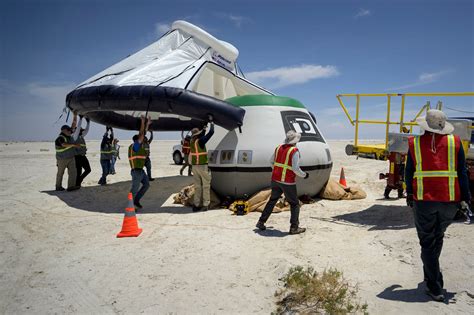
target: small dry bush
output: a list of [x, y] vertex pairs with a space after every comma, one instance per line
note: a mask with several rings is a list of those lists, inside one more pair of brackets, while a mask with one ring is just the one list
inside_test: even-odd
[[322, 273], [315, 272], [313, 268], [309, 267], [305, 269], [299, 265], [290, 269], [288, 273], [281, 279], [284, 284], [284, 288], [274, 293], [278, 300], [276, 314], [355, 314], [353, 313], [367, 314], [367, 304], [359, 304], [357, 296], [358, 288], [349, 284], [343, 277], [343, 273], [335, 269], [324, 270]]

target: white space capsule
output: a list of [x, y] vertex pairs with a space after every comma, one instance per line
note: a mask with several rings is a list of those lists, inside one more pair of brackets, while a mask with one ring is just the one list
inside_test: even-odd
[[240, 198], [246, 195], [251, 195], [258, 191], [270, 186], [272, 170], [270, 160], [278, 145], [283, 143], [287, 132], [291, 129], [302, 134], [301, 139], [297, 146], [301, 154], [300, 166], [302, 170], [310, 174], [308, 179], [297, 178], [297, 188], [299, 196], [306, 194], [312, 196], [317, 195], [329, 178], [332, 167], [332, 161], [329, 147], [317, 126], [314, 116], [307, 110], [303, 104], [293, 98], [269, 95], [247, 95], [230, 98], [225, 101], [242, 108], [246, 111], [241, 132], [237, 129], [229, 131], [216, 125], [214, 135], [209, 141], [207, 145], [209, 160], [209, 166], [212, 172], [212, 187], [219, 195]]

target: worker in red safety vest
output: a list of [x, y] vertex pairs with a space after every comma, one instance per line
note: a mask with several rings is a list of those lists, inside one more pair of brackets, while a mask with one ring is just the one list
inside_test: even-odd
[[291, 130], [286, 133], [285, 143], [277, 147], [271, 159], [273, 167], [271, 186], [271, 195], [269, 200], [266, 205], [256, 226], [260, 230], [266, 230], [265, 223], [268, 219], [282, 193], [284, 193], [286, 199], [289, 203], [291, 212], [290, 223], [290, 229], [289, 234], [299, 234], [305, 232], [306, 228], [299, 228], [299, 201], [297, 195], [296, 180], [296, 176], [304, 178], [308, 178], [309, 174], [302, 171], [299, 166], [300, 154], [295, 144], [301, 139], [301, 134]]
[[191, 136], [187, 135], [185, 137], [183, 131], [182, 133], [182, 138], [181, 143], [182, 147], [181, 151], [182, 151], [184, 157], [183, 160], [183, 165], [180, 170], [180, 175], [182, 176], [185, 169], [188, 167], [188, 176], [192, 176], [192, 166], [189, 162]]
[[414, 209], [415, 224], [421, 247], [421, 257], [423, 264], [424, 278], [427, 288], [426, 293], [431, 296], [433, 300], [442, 302], [445, 298], [443, 292], [443, 278], [439, 265], [439, 257], [442, 249], [444, 233], [454, 218], [459, 207], [468, 209], [470, 196], [464, 152], [460, 138], [451, 134], [455, 128], [448, 122], [445, 114], [439, 110], [428, 110], [426, 116], [417, 119], [417, 123], [424, 132], [423, 135], [409, 138], [409, 148], [405, 174], [407, 197], [407, 204]]

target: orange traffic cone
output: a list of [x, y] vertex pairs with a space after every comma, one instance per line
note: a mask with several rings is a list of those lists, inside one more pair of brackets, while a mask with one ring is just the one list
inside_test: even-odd
[[345, 178], [344, 171], [343, 167], [341, 167], [341, 169], [339, 183], [345, 187], [347, 187], [347, 183]]
[[125, 208], [125, 213], [121, 232], [117, 234], [118, 239], [119, 238], [124, 237], [135, 237], [139, 236], [142, 232], [142, 229], [138, 227], [138, 223], [136, 217], [135, 209], [133, 203], [133, 199], [131, 191], [128, 195], [128, 205], [126, 209]]

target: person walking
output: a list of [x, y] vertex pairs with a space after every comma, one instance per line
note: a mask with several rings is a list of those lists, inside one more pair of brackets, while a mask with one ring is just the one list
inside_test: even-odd
[[307, 229], [299, 227], [299, 212], [300, 210], [296, 184], [296, 176], [304, 178], [308, 178], [309, 174], [302, 171], [299, 166], [300, 154], [296, 144], [301, 139], [301, 134], [291, 130], [287, 132], [284, 144], [278, 146], [271, 158], [271, 162], [273, 166], [271, 186], [271, 196], [264, 209], [256, 226], [259, 230], [266, 230], [265, 224], [272, 212], [274, 207], [283, 192], [290, 205], [291, 214], [289, 235], [304, 233]]
[[[151, 174], [151, 168], [150, 149], [150, 145], [153, 140], [153, 133], [154, 132], [150, 131], [150, 138], [144, 137], [143, 145], [146, 152], [146, 157], [145, 166], [147, 174], [149, 181], [154, 181], [154, 179]], [[145, 134], [147, 133], [146, 131]]]
[[183, 160], [183, 165], [180, 170], [180, 175], [182, 176], [185, 169], [188, 167], [188, 176], [192, 176], [192, 167], [189, 162], [190, 145], [191, 137], [187, 134], [184, 138], [184, 134], [182, 132], [182, 136], [181, 145], [182, 145], [181, 152], [182, 152], [184, 157]]
[[75, 144], [71, 136], [72, 134], [72, 128], [66, 124], [61, 127], [61, 131], [55, 142], [55, 146], [57, 167], [56, 184], [55, 191], [64, 191], [62, 184], [64, 173], [67, 168], [68, 172], [68, 180], [67, 191], [71, 191], [79, 189], [79, 186], [76, 185], [76, 180], [77, 172], [75, 160], [75, 149], [79, 146]]
[[433, 300], [442, 302], [445, 298], [443, 290], [444, 285], [443, 276], [440, 270], [439, 259], [443, 245], [444, 233], [453, 220], [460, 204], [462, 208], [467, 208], [470, 201], [470, 196], [464, 152], [460, 138], [452, 134], [454, 127], [446, 121], [447, 117], [441, 110], [427, 110], [426, 116], [417, 119], [417, 123], [424, 132], [421, 136], [409, 137], [409, 147], [405, 172], [407, 199], [407, 205], [413, 208], [416, 229], [421, 249], [421, 259], [423, 263], [424, 278], [427, 288], [426, 292]]
[[86, 155], [87, 150], [87, 146], [84, 138], [88, 133], [90, 125], [90, 119], [86, 117], [86, 127], [84, 130], [82, 127], [83, 116], [81, 115], [75, 131], [72, 136], [74, 143], [78, 145], [75, 149], [75, 160], [77, 173], [76, 180], [76, 186], [80, 187], [82, 183], [85, 178], [91, 171], [90, 164]]
[[112, 148], [111, 164], [110, 173], [111, 175], [115, 175], [116, 174], [115, 169], [115, 164], [118, 158], [119, 159], [120, 159], [120, 155], [119, 149], [120, 151], [120, 145], [118, 144], [119, 140], [115, 138], [113, 141]]
[[[141, 118], [141, 124], [139, 134], [133, 136], [133, 143], [129, 146], [128, 151], [128, 157], [131, 169], [132, 185], [130, 191], [132, 193], [135, 207], [141, 209], [142, 207], [140, 201], [149, 187], [149, 178], [143, 169], [145, 165], [146, 157], [146, 152], [144, 142], [144, 136], [148, 129], [151, 122], [151, 118], [150, 117], [145, 125], [145, 118], [143, 115]], [[140, 189], [140, 184], [142, 185]]]
[[214, 124], [211, 116], [209, 116], [210, 128], [209, 132], [205, 134], [206, 126], [201, 130], [197, 128], [191, 129], [192, 134], [190, 144], [190, 150], [189, 157], [191, 160], [193, 175], [195, 192], [194, 195], [194, 205], [192, 209], [194, 212], [201, 211], [207, 211], [210, 203], [210, 192], [211, 174], [208, 167], [208, 160], [206, 144], [213, 135], [214, 133]]
[[[111, 162], [113, 151], [112, 146], [112, 142], [114, 138], [113, 128], [107, 126], [100, 147], [101, 151], [100, 152], [100, 162], [102, 169], [102, 175], [98, 183], [98, 184], [102, 185], [106, 185], [106, 178], [108, 174], [109, 176], [111, 166]], [[110, 130], [110, 136], [108, 135]]]

